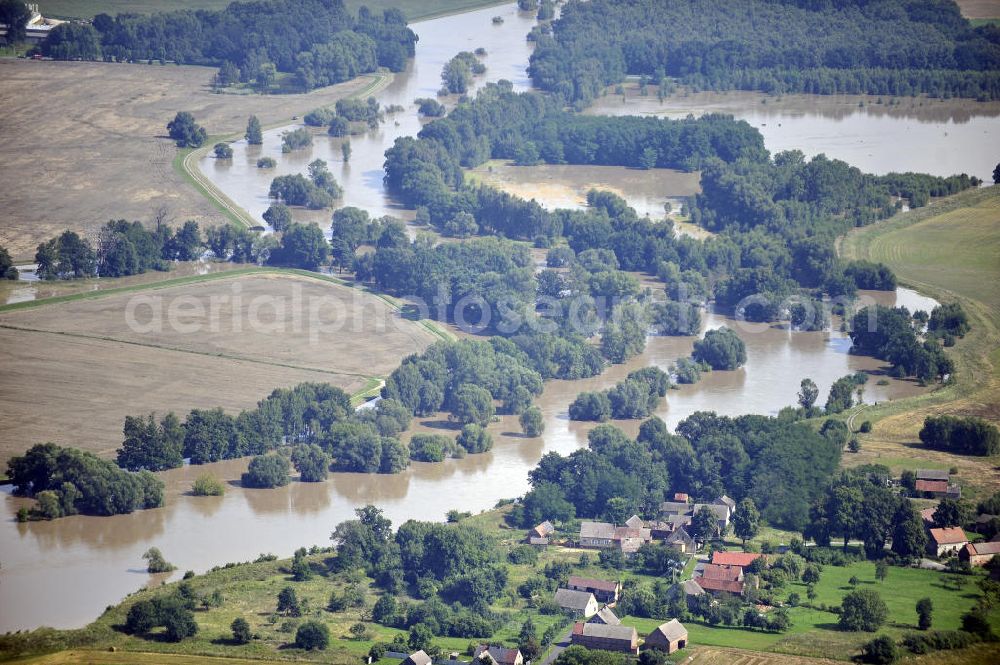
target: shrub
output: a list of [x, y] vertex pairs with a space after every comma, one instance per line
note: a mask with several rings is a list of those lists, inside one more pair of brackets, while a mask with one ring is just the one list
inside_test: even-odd
[[220, 496], [224, 495], [225, 489], [224, 484], [208, 472], [199, 476], [192, 485], [192, 493], [196, 496]]
[[295, 644], [298, 648], [309, 650], [325, 650], [329, 643], [329, 630], [327, 626], [319, 621], [312, 620], [304, 623], [299, 627], [296, 633]]
[[270, 157], [263, 157], [258, 159], [256, 164], [257, 168], [263, 169], [264, 168], [275, 168], [277, 164], [276, 160]]
[[243, 617], [238, 617], [231, 623], [231, 628], [234, 642], [238, 644], [244, 644], [249, 643], [252, 637], [249, 624]]
[[287, 458], [276, 454], [270, 454], [254, 457], [249, 464], [248, 471], [241, 476], [241, 482], [244, 487], [259, 488], [272, 488], [287, 485], [289, 481], [290, 464]]
[[890, 665], [896, 661], [899, 656], [898, 649], [895, 642], [891, 637], [883, 635], [878, 637], [863, 645], [861, 658], [862, 662], [869, 663], [876, 665]]

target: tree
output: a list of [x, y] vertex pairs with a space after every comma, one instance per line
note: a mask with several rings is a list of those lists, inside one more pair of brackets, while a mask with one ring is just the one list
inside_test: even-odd
[[838, 379], [832, 384], [825, 407], [827, 414], [836, 414], [851, 408], [854, 403], [854, 392], [856, 384], [852, 374]]
[[927, 534], [921, 517], [912, 503], [907, 500], [901, 503], [893, 520], [892, 551], [901, 557], [914, 558], [921, 556], [926, 549], [927, 541]]
[[142, 558], [147, 560], [147, 571], [150, 573], [161, 573], [173, 571], [177, 567], [167, 562], [158, 548], [152, 547], [143, 554]]
[[321, 482], [327, 479], [331, 460], [325, 451], [316, 444], [301, 444], [293, 450], [291, 458], [296, 469], [300, 474], [300, 481], [305, 482]]
[[118, 465], [131, 471], [138, 471], [144, 469], [151, 471], [160, 471], [183, 466], [183, 448], [184, 432], [179, 420], [173, 413], [169, 413], [157, 424], [152, 413], [145, 418], [127, 416], [123, 427], [124, 439], [122, 446], [118, 451], [117, 458]]
[[820, 568], [815, 564], [809, 564], [804, 568], [801, 579], [806, 585], [814, 585], [819, 582], [821, 573]]
[[735, 534], [740, 538], [745, 549], [747, 542], [755, 537], [759, 531], [760, 525], [760, 515], [752, 499], [744, 498], [737, 506], [732, 518], [733, 529]]
[[695, 342], [692, 358], [699, 362], [704, 362], [716, 370], [734, 370], [746, 363], [746, 350], [745, 343], [736, 334], [733, 330], [727, 327], [707, 331], [704, 338]]
[[882, 635], [870, 641], [862, 646], [861, 662], [877, 665], [890, 665], [898, 660], [899, 656], [898, 648], [894, 640], [890, 636]]
[[702, 506], [693, 516], [689, 531], [691, 537], [698, 541], [703, 542], [713, 540], [719, 536], [719, 517], [707, 506]]
[[919, 600], [916, 604], [916, 611], [918, 615], [918, 626], [920, 630], [927, 630], [932, 626], [933, 616], [933, 605], [932, 601], [928, 596]]
[[247, 621], [242, 617], [236, 617], [231, 624], [231, 629], [233, 637], [233, 641], [237, 644], [246, 644], [250, 642], [252, 638], [250, 627]]
[[342, 157], [345, 163], [349, 162], [352, 152], [351, 142], [349, 140], [345, 140], [341, 145]]
[[19, 279], [19, 273], [14, 265], [9, 253], [4, 247], [0, 246], [0, 279], [15, 280]]
[[164, 635], [168, 641], [178, 642], [197, 633], [198, 627], [193, 612], [179, 598], [166, 602], [161, 602], [160, 620], [165, 629]]
[[251, 115], [248, 119], [247, 128], [245, 133], [245, 137], [249, 145], [261, 145], [263, 141], [261, 124], [256, 115]]
[[26, 4], [20, 0], [0, 0], [0, 22], [7, 26], [6, 42], [9, 44], [15, 44], [24, 41], [26, 36], [26, 26], [31, 17], [31, 13]]
[[281, 245], [278, 251], [272, 253], [271, 262], [283, 265], [311, 270], [315, 270], [326, 261], [329, 251], [329, 246], [321, 229], [314, 223], [307, 225], [292, 223], [286, 229], [282, 235]]
[[314, 620], [304, 622], [297, 630], [296, 633], [295, 643], [296, 647], [307, 650], [325, 650], [329, 644], [329, 629], [324, 623]]
[[215, 144], [213, 149], [216, 158], [226, 160], [232, 159], [233, 155], [233, 151], [229, 144], [222, 142]]
[[471, 423], [464, 426], [456, 441], [458, 445], [465, 449], [467, 453], [474, 454], [485, 452], [491, 449], [493, 445], [492, 436], [481, 426], [477, 424]]
[[993, 172], [993, 180], [994, 184], [1000, 184], [1000, 163], [998, 163]]
[[544, 417], [539, 407], [535, 406], [531, 406], [522, 413], [519, 418], [520, 424], [525, 435], [529, 437], [537, 437], [541, 435], [544, 430]]
[[940, 528], [946, 527], [963, 526], [972, 520], [973, 516], [973, 508], [969, 503], [960, 499], [955, 499], [946, 497], [940, 501], [933, 514], [933, 525]]
[[849, 592], [842, 601], [839, 626], [842, 630], [874, 632], [882, 626], [888, 615], [888, 609], [881, 597], [876, 591], [868, 589], [861, 589]]
[[477, 385], [465, 383], [459, 386], [455, 393], [454, 404], [451, 415], [456, 420], [465, 424], [474, 423], [484, 427], [491, 421], [495, 413], [492, 395], [485, 389]]
[[811, 413], [815, 403], [819, 395], [819, 390], [817, 385], [810, 378], [804, 378], [800, 384], [800, 390], [798, 394], [798, 402], [807, 413]]
[[296, 617], [301, 615], [301, 610], [295, 590], [289, 586], [285, 586], [279, 593], [277, 598], [278, 602], [276, 611], [280, 614], [284, 614], [288, 616]]
[[242, 474], [241, 483], [244, 487], [257, 488], [272, 488], [287, 485], [289, 481], [290, 464], [287, 458], [278, 454], [268, 454], [254, 457], [248, 465], [248, 471]]
[[882, 582], [887, 578], [888, 574], [888, 564], [884, 561], [881, 560], [876, 562], [875, 571], [875, 577], [877, 581]]
[[207, 132], [194, 121], [194, 117], [191, 113], [182, 111], [177, 113], [174, 119], [168, 123], [167, 127], [170, 138], [174, 140], [178, 147], [198, 148], [202, 145], [207, 137]]
[[291, 209], [287, 206], [281, 203], [276, 203], [269, 206], [267, 210], [263, 213], [263, 219], [272, 227], [275, 232], [281, 232], [288, 228], [292, 223], [292, 218]]

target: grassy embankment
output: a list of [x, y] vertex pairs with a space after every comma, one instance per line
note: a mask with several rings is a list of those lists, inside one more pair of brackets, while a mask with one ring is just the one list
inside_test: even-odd
[[[248, 564], [216, 570], [190, 580], [199, 597], [220, 591], [225, 599], [222, 607], [196, 611], [199, 635], [178, 644], [129, 636], [117, 631], [133, 602], [162, 592], [158, 589], [138, 591], [84, 629], [72, 631], [39, 630], [27, 635], [0, 638], [0, 653], [24, 655], [73, 650], [26, 661], [41, 664], [93, 662], [176, 662], [159, 654], [179, 654], [187, 658], [217, 656], [264, 660], [299, 660], [356, 665], [375, 641], [386, 641], [402, 632], [366, 621], [368, 635], [354, 639], [348, 629], [367, 615], [361, 607], [333, 613], [325, 609], [331, 593], [358, 584], [370, 609], [379, 593], [361, 573], [328, 573], [332, 555], [324, 553], [309, 558], [317, 575], [304, 583], [291, 581], [288, 560]], [[961, 613], [972, 607], [979, 593], [974, 578], [965, 578], [961, 588], [950, 581], [955, 577], [924, 570], [892, 568], [885, 583], [874, 582], [874, 564], [863, 562], [840, 568], [827, 565], [816, 588], [816, 604], [837, 605], [850, 588], [847, 580], [856, 575], [860, 586], [880, 590], [889, 607], [890, 620], [883, 632], [897, 636], [916, 627], [915, 601], [927, 595], [934, 598], [934, 628], [957, 629]], [[695, 621], [687, 623], [693, 648], [683, 655], [706, 649], [736, 649], [759, 652], [754, 658], [759, 665], [772, 662], [769, 653], [786, 654], [774, 657], [773, 663], [791, 664], [801, 662], [788, 656], [828, 657], [846, 661], [872, 634], [838, 632], [835, 613], [799, 607], [790, 610], [793, 626], [787, 634], [762, 633], [735, 628], [712, 627]], [[565, 561], [574, 565], [578, 574], [606, 577], [616, 574], [596, 565], [596, 553], [589, 552], [590, 564], [579, 567], [581, 551], [554, 547], [542, 552], [537, 564], [510, 565], [510, 588], [539, 573], [547, 562]], [[500, 598], [493, 607], [508, 614], [509, 618], [496, 634], [481, 638], [514, 644], [522, 622], [530, 615], [540, 632], [563, 619], [539, 614], [514, 595]], [[305, 653], [290, 646], [297, 625], [308, 618], [325, 622], [331, 630], [331, 647], [325, 652]], [[467, 518], [466, 523], [481, 527], [504, 552], [518, 542], [523, 533], [503, 525], [503, 508]], [[290, 584], [308, 607], [301, 618], [277, 616], [274, 611], [278, 591]], [[230, 644], [230, 624], [238, 615], [246, 618], [259, 638], [246, 645]], [[436, 638], [433, 642], [445, 652], [464, 652], [473, 638]], [[664, 619], [627, 618], [643, 637]], [[787, 585], [783, 593], [797, 592], [804, 600], [806, 588], [799, 583]], [[627, 572], [624, 576], [649, 584], [657, 578]], [[106, 652], [111, 646], [137, 656], [129, 659]], [[386, 660], [379, 665], [397, 665]]]
[[895, 271], [901, 283], [944, 302], [959, 302], [967, 313], [973, 330], [949, 352], [957, 365], [954, 383], [920, 396], [869, 407], [855, 420], [871, 420], [875, 425], [871, 434], [862, 435], [862, 453], [849, 456], [851, 461], [884, 463], [895, 469], [931, 466], [938, 468], [958, 467], [960, 481], [978, 495], [1000, 488], [999, 457], [988, 458], [960, 456], [923, 449], [917, 435], [926, 416], [944, 413], [979, 416], [1000, 424], [1000, 244], [1000, 187], [990, 187], [963, 193], [850, 233], [840, 247], [846, 259], [864, 259], [886, 263]]

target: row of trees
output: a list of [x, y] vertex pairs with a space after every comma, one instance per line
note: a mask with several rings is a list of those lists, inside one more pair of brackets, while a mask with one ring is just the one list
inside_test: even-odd
[[997, 427], [978, 417], [962, 417], [943, 415], [927, 417], [918, 435], [921, 441], [926, 447], [966, 455], [991, 456], [1000, 453], [1000, 432]]
[[407, 26], [403, 12], [393, 7], [377, 14], [362, 7], [355, 18], [340, 0], [274, 0], [240, 3], [221, 10], [185, 10], [147, 14], [96, 15], [92, 24], [66, 23], [56, 26], [39, 46], [40, 52], [54, 58], [127, 62], [154, 61], [220, 66], [215, 82], [219, 87], [249, 82], [262, 93], [270, 90], [280, 72], [290, 73], [296, 86], [303, 90], [333, 84], [382, 67], [401, 72], [414, 52], [416, 36]]
[[702, 88], [762, 90], [766, 92], [849, 93], [954, 96], [993, 100], [1000, 95], [1000, 37], [991, 27], [972, 28], [953, 3], [894, 0], [871, 2], [818, 3], [807, 0], [771, 0], [735, 7], [723, 0], [699, 0], [665, 6], [653, 0], [576, 1], [565, 4], [550, 36], [540, 36], [530, 60], [529, 73], [536, 87], [555, 93], [565, 102], [583, 106], [628, 75], [640, 75], [669, 88], [668, 76]]

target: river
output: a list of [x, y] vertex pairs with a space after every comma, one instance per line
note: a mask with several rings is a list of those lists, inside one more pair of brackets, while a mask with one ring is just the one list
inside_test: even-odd
[[[188, 569], [199, 571], [231, 561], [247, 561], [266, 551], [287, 557], [300, 545], [326, 544], [336, 523], [351, 517], [356, 506], [377, 503], [396, 524], [407, 519], [442, 519], [449, 509], [480, 511], [494, 506], [499, 499], [517, 497], [527, 489], [527, 472], [545, 452], [569, 453], [585, 444], [588, 424], [568, 421], [567, 406], [580, 391], [606, 388], [634, 369], [653, 364], [664, 368], [691, 351], [692, 338], [653, 337], [644, 354], [587, 381], [550, 381], [538, 401], [545, 418], [545, 434], [537, 439], [524, 439], [514, 418], [505, 417], [489, 427], [497, 443], [491, 452], [436, 464], [415, 463], [404, 473], [392, 476], [335, 473], [326, 483], [298, 483], [274, 490], [245, 490], [237, 485], [246, 459], [166, 472], [167, 504], [165, 508], [106, 518], [74, 516], [49, 522], [16, 523], [13, 516], [23, 500], [5, 495], [0, 540], [0, 632], [46, 626], [65, 628], [83, 626], [130, 592], [165, 578], [145, 574], [141, 553], [156, 545], [178, 569], [173, 578]], [[377, 95], [383, 106], [397, 103], [407, 107], [371, 134], [352, 138], [353, 153], [349, 165], [341, 163], [339, 140], [319, 136], [313, 148], [289, 158], [277, 146], [281, 130], [267, 131], [264, 146], [253, 149], [237, 141], [232, 166], [204, 160], [201, 168], [234, 200], [258, 217], [266, 207], [266, 186], [275, 171], [260, 175], [254, 165], [260, 154], [275, 154], [281, 173], [299, 171], [316, 156], [326, 159], [345, 190], [344, 204], [362, 206], [374, 214], [405, 215], [382, 188], [383, 152], [397, 136], [416, 133], [421, 125], [411, 102], [416, 97], [433, 96], [440, 85], [440, 68], [459, 50], [487, 49], [487, 73], [480, 81], [509, 78], [519, 90], [529, 87], [524, 69], [531, 46], [523, 38], [534, 21], [511, 6], [490, 8], [414, 24], [420, 38], [414, 63]], [[711, 409], [723, 414], [772, 413], [794, 402], [800, 379], [810, 376], [824, 395], [836, 378], [858, 370], [878, 371], [878, 360], [848, 355], [849, 341], [841, 332], [794, 333], [773, 326], [754, 333], [715, 313], [705, 317], [705, 327], [735, 326], [747, 343], [748, 363], [738, 371], [708, 373], [698, 384], [670, 392], [658, 412], [671, 426], [697, 410]], [[901, 398], [921, 390], [912, 382], [890, 380], [881, 386], [873, 379], [864, 394], [867, 402]], [[224, 497], [194, 497], [186, 494], [194, 477], [208, 470], [231, 483]], [[929, 310], [935, 302], [902, 288], [896, 293], [865, 294], [881, 302]], [[892, 139], [871, 148], [885, 154], [900, 149]], [[424, 419], [416, 429], [441, 428], [436, 419]], [[828, 148], [807, 142], [800, 146], [807, 153]], [[495, 14], [506, 18], [502, 26], [490, 23]], [[939, 126], [925, 123], [930, 136]], [[621, 424], [634, 432], [637, 421]], [[990, 153], [988, 142], [977, 148]]]

